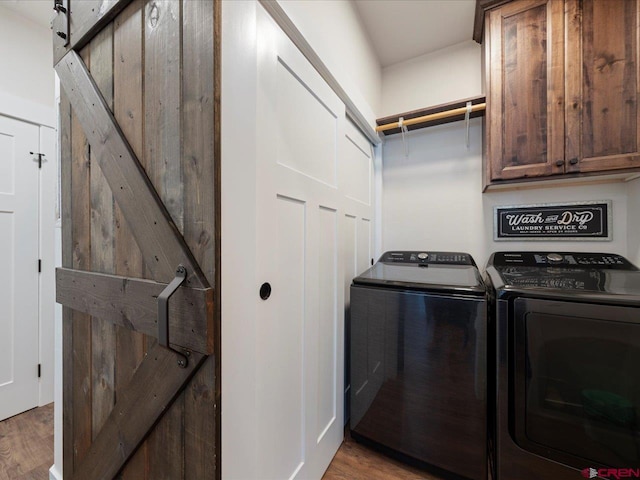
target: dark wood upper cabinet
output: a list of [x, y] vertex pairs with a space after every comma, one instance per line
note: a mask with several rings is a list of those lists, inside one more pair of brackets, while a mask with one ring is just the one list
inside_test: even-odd
[[564, 95], [563, 56], [564, 46], [562, 2], [541, 0], [522, 0], [507, 4], [488, 13], [486, 26], [487, 80], [488, 89], [487, 122], [487, 160], [490, 170], [490, 181], [550, 175], [563, 172], [564, 160]]
[[632, 168], [640, 166], [638, 90], [639, 67], [638, 30], [638, 18], [640, 2], [633, 0], [566, 0], [567, 27], [566, 86], [566, 148], [566, 172], [590, 172]]
[[639, 55], [637, 30], [640, 0], [516, 0], [506, 3], [487, 4], [484, 29], [485, 70], [487, 91], [485, 184], [535, 178], [552, 178], [557, 175], [605, 172], [640, 167], [640, 148], [638, 95]]

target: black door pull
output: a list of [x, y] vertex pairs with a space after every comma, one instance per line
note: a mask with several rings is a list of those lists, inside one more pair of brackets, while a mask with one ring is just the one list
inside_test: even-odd
[[272, 289], [270, 283], [266, 282], [261, 285], [259, 293], [262, 300], [266, 300], [270, 297]]

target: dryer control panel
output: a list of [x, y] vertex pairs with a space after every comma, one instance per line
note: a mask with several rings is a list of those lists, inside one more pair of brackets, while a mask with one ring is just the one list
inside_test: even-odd
[[577, 268], [616, 269], [619, 270], [636, 270], [638, 269], [621, 255], [605, 253], [559, 252], [499, 252], [495, 254], [493, 264], [497, 267], [515, 266], [534, 267], [547, 266]]
[[459, 252], [440, 252], [418, 251], [388, 251], [383, 254], [378, 262], [393, 264], [412, 264], [420, 266], [437, 265], [476, 265], [470, 254]]

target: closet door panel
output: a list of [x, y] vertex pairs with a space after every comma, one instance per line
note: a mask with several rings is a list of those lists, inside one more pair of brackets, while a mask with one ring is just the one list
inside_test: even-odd
[[343, 440], [343, 374], [344, 352], [342, 267], [339, 262], [341, 229], [338, 220], [342, 214], [342, 194], [338, 184], [338, 165], [344, 149], [345, 109], [340, 100], [264, 10], [258, 8], [258, 38], [262, 39], [258, 57], [257, 138], [257, 184], [256, 293], [268, 282], [272, 291], [268, 298], [257, 298], [256, 392], [257, 398], [257, 471], [265, 478], [320, 478]]

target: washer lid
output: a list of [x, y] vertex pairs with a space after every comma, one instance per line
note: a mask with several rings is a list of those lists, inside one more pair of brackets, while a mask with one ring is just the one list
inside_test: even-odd
[[485, 287], [478, 270], [475, 266], [468, 265], [434, 265], [422, 266], [414, 264], [391, 264], [379, 262], [352, 281], [354, 285], [372, 286], [392, 288], [400, 288], [413, 290], [462, 292], [480, 295], [484, 295]]

